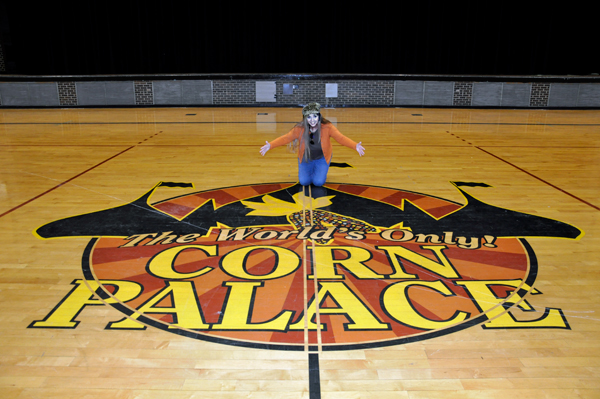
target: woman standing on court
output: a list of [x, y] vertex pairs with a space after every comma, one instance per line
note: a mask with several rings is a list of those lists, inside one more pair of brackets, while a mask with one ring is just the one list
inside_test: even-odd
[[304, 186], [313, 185], [319, 187], [325, 184], [329, 167], [332, 157], [332, 147], [330, 139], [334, 138], [339, 143], [358, 152], [360, 156], [364, 156], [364, 148], [361, 142], [357, 143], [346, 137], [329, 121], [321, 117], [319, 103], [310, 103], [302, 109], [303, 119], [291, 131], [284, 135], [261, 147], [260, 152], [263, 156], [270, 149], [294, 142], [293, 148], [298, 148], [298, 172], [300, 184]]

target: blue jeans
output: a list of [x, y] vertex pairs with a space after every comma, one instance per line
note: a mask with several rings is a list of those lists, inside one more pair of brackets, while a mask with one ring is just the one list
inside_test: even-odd
[[299, 172], [299, 181], [301, 185], [306, 186], [312, 184], [315, 186], [323, 186], [326, 180], [329, 166], [324, 157], [317, 160], [311, 161], [307, 163], [299, 162], [298, 166]]

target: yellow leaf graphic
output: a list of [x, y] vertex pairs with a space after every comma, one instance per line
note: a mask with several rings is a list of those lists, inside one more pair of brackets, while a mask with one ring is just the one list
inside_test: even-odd
[[247, 216], [286, 216], [296, 212], [300, 212], [304, 209], [308, 210], [320, 208], [328, 206], [332, 204], [331, 200], [334, 196], [330, 196], [315, 198], [306, 197], [301, 193], [297, 193], [292, 196], [294, 202], [290, 202], [278, 199], [268, 195], [262, 197], [263, 202], [240, 201], [243, 205], [254, 210], [247, 214]]

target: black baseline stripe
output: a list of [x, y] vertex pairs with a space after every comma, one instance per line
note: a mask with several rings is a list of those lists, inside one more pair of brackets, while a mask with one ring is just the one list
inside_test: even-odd
[[321, 399], [320, 374], [319, 360], [318, 353], [309, 353], [309, 399]]

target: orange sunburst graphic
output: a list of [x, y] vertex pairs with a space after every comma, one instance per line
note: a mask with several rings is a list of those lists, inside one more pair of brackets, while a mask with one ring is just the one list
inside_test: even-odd
[[[305, 328], [308, 332], [308, 345], [315, 345], [319, 337], [325, 351], [381, 346], [425, 339], [459, 330], [487, 320], [485, 313], [492, 307], [474, 300], [468, 282], [515, 280], [528, 291], [536, 272], [535, 258], [526, 241], [515, 238], [499, 238], [489, 245], [459, 246], [453, 236], [411, 237], [410, 221], [373, 226], [354, 215], [330, 215], [325, 201], [313, 204], [320, 211], [321, 225], [305, 232], [298, 216], [290, 218], [299, 203], [290, 200], [282, 204], [268, 197], [271, 193], [289, 188], [294, 184], [266, 184], [235, 187], [191, 194], [154, 204], [154, 208], [182, 220], [210, 200], [216, 209], [233, 204], [245, 204], [248, 218], [261, 212], [276, 214], [279, 210], [288, 223], [249, 227], [241, 218], [238, 226], [224, 225], [197, 234], [178, 237], [160, 231], [130, 246], [131, 238], [104, 237], [92, 240], [86, 254], [89, 265], [87, 273], [98, 281], [106, 294], [116, 298], [116, 307], [136, 322], [195, 338], [230, 344], [272, 349], [303, 350], [305, 343]], [[359, 185], [327, 184], [328, 194], [334, 197], [342, 193], [401, 209], [407, 201], [438, 220], [459, 209], [461, 205], [427, 195], [394, 189]], [[110, 281], [129, 282], [140, 288], [135, 297], [120, 301]], [[512, 286], [505, 289], [507, 302], [516, 288]], [[316, 312], [320, 316], [321, 328], [316, 325]], [[318, 293], [313, 289], [316, 274]], [[308, 266], [307, 274], [303, 268], [304, 261]]]

